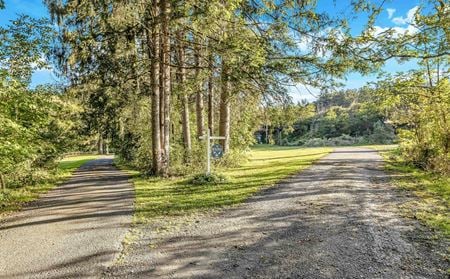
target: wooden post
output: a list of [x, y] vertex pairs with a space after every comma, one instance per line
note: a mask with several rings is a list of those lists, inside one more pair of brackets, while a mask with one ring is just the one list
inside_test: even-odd
[[207, 157], [206, 155], [207, 162], [206, 171], [206, 175], [210, 175], [211, 171], [211, 140], [218, 139], [224, 139], [226, 138], [221, 136], [215, 137], [216, 136], [211, 136], [211, 132], [209, 128], [207, 130], [207, 134], [204, 136], [200, 136], [199, 139], [203, 139], [206, 140], [206, 147]]
[[206, 174], [209, 175], [210, 173], [211, 165], [210, 142], [210, 129], [207, 129], [207, 146], [206, 150], [207, 154], [207, 167]]

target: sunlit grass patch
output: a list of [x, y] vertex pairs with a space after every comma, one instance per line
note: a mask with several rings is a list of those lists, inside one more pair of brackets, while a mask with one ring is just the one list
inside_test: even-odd
[[4, 192], [0, 191], [0, 214], [18, 210], [22, 207], [24, 203], [32, 201], [38, 198], [40, 194], [44, 193], [54, 188], [57, 184], [62, 182], [69, 177], [72, 173], [74, 171], [82, 165], [91, 160], [98, 158], [98, 155], [82, 155], [80, 156], [73, 156], [62, 159], [58, 164], [56, 170], [46, 174], [45, 178], [36, 178], [38, 181], [33, 185], [25, 185], [18, 187], [4, 190]]
[[81, 155], [77, 156], [73, 156], [64, 158], [63, 159], [59, 161], [58, 166], [59, 171], [64, 172], [69, 174], [81, 166], [89, 161], [96, 159], [100, 156], [98, 155]]
[[196, 211], [211, 209], [238, 204], [244, 201], [252, 195], [263, 188], [274, 184], [282, 179], [299, 171], [311, 165], [314, 161], [331, 152], [332, 148], [315, 148], [281, 147], [269, 146], [265, 145], [252, 148], [248, 162], [237, 168], [214, 170], [228, 177], [228, 182], [215, 185], [191, 185], [189, 177], [164, 179], [152, 178], [146, 178], [135, 174], [134, 181], [136, 193], [135, 221], [144, 222], [156, 217], [181, 215]]
[[360, 147], [365, 147], [373, 149], [381, 152], [386, 151], [394, 150], [394, 149], [398, 148], [398, 145], [396, 144], [388, 144], [384, 145], [364, 145]]
[[401, 207], [405, 215], [419, 220], [427, 225], [440, 231], [448, 238], [450, 238], [450, 177], [429, 172], [407, 165], [401, 161], [398, 157], [394, 155], [395, 150], [385, 150], [381, 148], [377, 148], [386, 161], [385, 169], [392, 174], [392, 183], [401, 189], [409, 191], [414, 194], [415, 198], [405, 203]]

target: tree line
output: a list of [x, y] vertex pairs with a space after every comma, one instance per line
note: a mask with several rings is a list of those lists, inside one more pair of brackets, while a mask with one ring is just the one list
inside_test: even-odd
[[[59, 27], [59, 43], [55, 49], [57, 63], [70, 85], [70, 91], [80, 99], [86, 108], [84, 116], [88, 132], [97, 136], [99, 142], [110, 141], [120, 157], [129, 162], [134, 162], [152, 174], [167, 176], [173, 166], [196, 163], [202, 154], [199, 138], [208, 130], [225, 138], [221, 143], [226, 154], [232, 157], [233, 151], [245, 148], [254, 142], [253, 131], [258, 124], [259, 106], [263, 103], [275, 103], [287, 97], [286, 85], [300, 82], [320, 86], [327, 86], [333, 83], [332, 77], [342, 75], [349, 70], [368, 70], [368, 63], [356, 63], [335, 41], [344, 36], [351, 37], [344, 25], [345, 19], [333, 17], [323, 12], [318, 12], [314, 1], [203, 1], [138, 0], [120, 1], [47, 1], [47, 5]], [[360, 2], [351, 7], [356, 11], [364, 11], [376, 14], [376, 6]], [[299, 39], [308, 43], [309, 49], [305, 50], [299, 47]], [[324, 33], [339, 27], [341, 31]]]
[[397, 139], [395, 132], [396, 127], [386, 113], [386, 109], [382, 107], [378, 101], [380, 99], [375, 89], [370, 87], [365, 87], [358, 89], [340, 90], [320, 93], [315, 101], [310, 103], [306, 102], [265, 108], [264, 113], [267, 117], [257, 134], [260, 143], [268, 143], [281, 145], [302, 146], [325, 146], [365, 144], [387, 144], [394, 143]]
[[[50, 22], [45, 19], [35, 19], [25, 15], [20, 15], [8, 25], [0, 28], [0, 188], [4, 189], [8, 187], [21, 187], [38, 183], [51, 177], [54, 171], [55, 161], [62, 154], [76, 145], [77, 132], [76, 127], [81, 123], [77, 113], [81, 111], [81, 107], [73, 100], [63, 94], [63, 89], [55, 85], [41, 86], [30, 89], [32, 71], [48, 66], [43, 57], [51, 52], [51, 44], [54, 31], [50, 26]], [[0, 8], [4, 7], [1, 1]]]
[[[394, 28], [375, 33], [375, 20], [384, 7], [370, 1], [351, 1], [349, 13], [367, 16], [367, 23], [361, 34], [353, 35], [345, 16], [334, 16], [317, 8], [315, 1], [261, 1], [247, 0], [219, 1], [81, 0], [46, 0], [52, 19], [35, 19], [21, 14], [9, 25], [0, 28], [0, 123], [0, 173], [2, 185], [24, 185], [52, 170], [55, 161], [67, 151], [112, 150], [123, 161], [150, 174], [163, 176], [195, 172], [203, 166], [204, 144], [198, 139], [209, 129], [211, 133], [226, 137], [221, 143], [226, 153], [220, 164], [235, 164], [239, 162], [242, 152], [256, 142], [254, 132], [262, 127], [270, 141], [281, 144], [304, 144], [313, 139], [328, 139], [347, 134], [351, 137], [369, 137], [387, 126], [373, 124], [388, 122], [400, 142], [404, 159], [423, 168], [448, 172], [449, 160], [448, 82], [449, 78], [449, 12], [445, 1], [428, 1], [417, 11], [413, 22], [414, 32], [398, 33]], [[378, 71], [385, 61], [392, 58], [417, 61], [419, 68], [412, 71], [389, 76], [361, 92], [338, 92], [335, 80], [352, 71], [370, 73]], [[293, 105], [289, 100], [289, 86], [303, 84], [338, 94], [320, 96], [316, 104]], [[63, 82], [60, 86], [46, 86], [30, 89], [31, 75], [34, 70], [50, 67], [56, 71]], [[361, 95], [355, 106], [344, 102]], [[333, 98], [331, 107], [325, 104]]]

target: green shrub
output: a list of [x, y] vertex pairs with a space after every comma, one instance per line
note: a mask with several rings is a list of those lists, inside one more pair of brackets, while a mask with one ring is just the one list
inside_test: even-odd
[[55, 165], [54, 161], [62, 154], [71, 148], [76, 143], [76, 129], [78, 122], [77, 112], [73, 111], [77, 106], [68, 95], [60, 94], [59, 91], [41, 86], [33, 90], [28, 89], [25, 85], [0, 75], [0, 174], [3, 178], [7, 187], [20, 187], [24, 185], [30, 185], [49, 177], [48, 171], [54, 170]]
[[218, 160], [213, 160], [214, 167], [215, 166], [221, 168], [239, 167], [242, 163], [245, 163], [248, 159], [247, 155], [249, 150], [250, 149], [232, 149], [225, 153], [223, 157]]
[[352, 137], [348, 135], [344, 134], [343, 135], [336, 137], [328, 139], [328, 140], [332, 145], [333, 146], [344, 146], [353, 145], [359, 143], [360, 139], [357, 137]]
[[396, 138], [396, 136], [393, 127], [389, 125], [387, 125], [380, 121], [378, 121], [374, 124], [373, 129], [373, 133], [367, 136], [367, 143], [374, 144], [390, 144], [394, 142]]
[[192, 184], [197, 185], [216, 185], [228, 182], [228, 178], [221, 174], [213, 173], [209, 173], [211, 174], [198, 174], [193, 177], [191, 181]]
[[307, 139], [304, 144], [304, 146], [311, 147], [317, 147], [324, 146], [328, 145], [328, 143], [326, 139], [318, 138], [310, 138], [312, 139]]
[[[375, 144], [389, 144], [394, 142], [395, 136], [386, 134], [382, 136], [381, 134], [367, 136], [353, 137], [349, 135], [344, 134], [337, 137], [328, 138], [314, 138], [308, 139], [304, 141], [303, 146], [310, 147], [335, 146], [349, 146], [354, 145]], [[300, 143], [302, 141], [297, 141]]]

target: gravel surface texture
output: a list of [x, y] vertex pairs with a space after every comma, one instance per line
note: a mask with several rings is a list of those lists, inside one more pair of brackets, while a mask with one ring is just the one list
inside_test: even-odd
[[431, 232], [414, 220], [401, 217], [397, 206], [408, 199], [406, 192], [399, 192], [389, 185], [387, 175], [383, 172], [381, 158], [376, 151], [360, 148], [339, 148], [308, 169], [276, 186], [261, 192], [242, 205], [209, 214], [167, 218], [134, 229], [135, 242], [124, 249], [121, 261], [104, 272], [103, 277], [132, 278], [390, 278], [448, 278], [446, 271], [449, 267], [448, 260], [444, 259], [448, 245], [444, 240], [436, 240]]
[[132, 220], [134, 196], [132, 184], [128, 182], [128, 176], [112, 166], [112, 157], [105, 157], [88, 163], [75, 172], [71, 179], [27, 206], [21, 211], [11, 215], [0, 221], [0, 278], [80, 278], [101, 277], [103, 271], [109, 266], [113, 264], [122, 249], [122, 242], [128, 230]]

